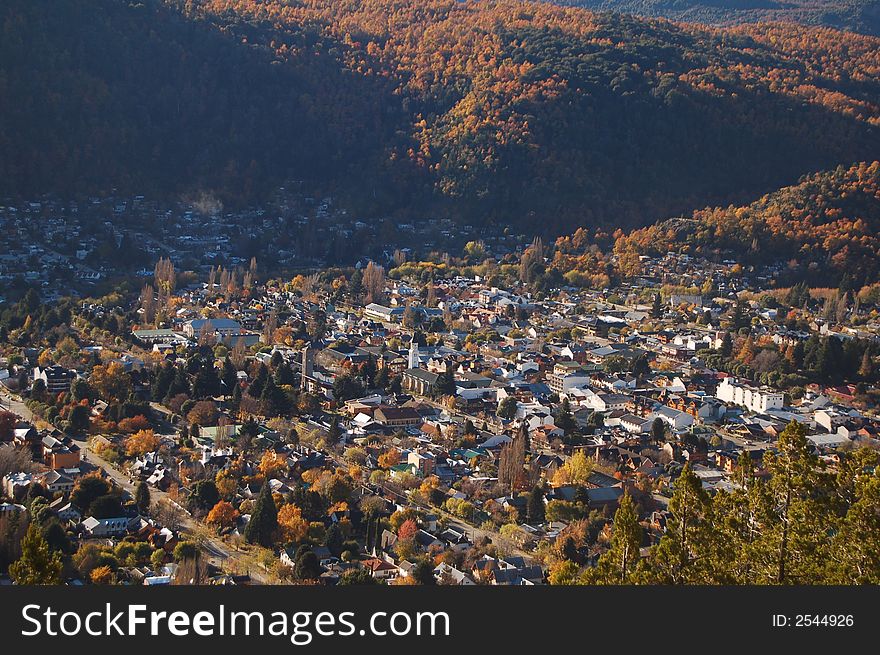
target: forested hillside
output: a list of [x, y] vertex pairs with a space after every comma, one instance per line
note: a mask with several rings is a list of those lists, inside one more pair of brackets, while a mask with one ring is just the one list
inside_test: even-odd
[[880, 35], [880, 1], [876, 0], [547, 0], [561, 5], [581, 7], [599, 11], [616, 11], [649, 17], [662, 17], [676, 20], [721, 25], [763, 21], [786, 21], [815, 26], [824, 26], [867, 34]]
[[359, 208], [417, 217], [431, 214], [516, 224], [551, 234], [593, 224], [638, 226], [705, 206], [747, 201], [812, 172], [875, 157], [880, 148], [880, 39], [794, 25], [744, 26], [726, 30], [674, 24], [532, 3], [435, 0], [298, 1], [208, 0], [197, 2], [94, 0], [8, 0], [0, 9], [0, 193], [122, 189], [170, 195], [208, 188], [230, 202], [254, 202], [273, 185], [293, 177], [337, 189]]
[[629, 245], [642, 254], [662, 254], [669, 251], [720, 257], [733, 254], [743, 261], [761, 263], [788, 260], [787, 268], [793, 279], [809, 281], [818, 286], [829, 283], [844, 274], [857, 283], [871, 283], [880, 279], [880, 162], [874, 161], [806, 177], [797, 184], [767, 195], [748, 206], [704, 209], [696, 212], [688, 219], [673, 219], [634, 232], [617, 244], [618, 251], [625, 251]]

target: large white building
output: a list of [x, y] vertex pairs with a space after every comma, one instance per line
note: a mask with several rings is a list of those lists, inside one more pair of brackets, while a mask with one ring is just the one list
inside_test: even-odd
[[773, 390], [757, 388], [740, 383], [731, 378], [725, 378], [717, 387], [716, 397], [724, 402], [744, 407], [756, 413], [763, 413], [769, 410], [782, 408], [784, 404], [784, 394]]

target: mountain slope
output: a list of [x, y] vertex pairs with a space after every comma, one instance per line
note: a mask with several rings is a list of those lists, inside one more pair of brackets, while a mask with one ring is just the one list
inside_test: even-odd
[[647, 17], [661, 17], [680, 21], [697, 22], [722, 26], [763, 21], [784, 21], [813, 26], [823, 26], [877, 36], [880, 35], [880, 0], [546, 0], [556, 4], [579, 7], [597, 11], [614, 11]]
[[518, 2], [459, 2], [452, 0], [352, 0], [145, 2], [135, 5], [109, 0], [9, 0], [0, 12], [0, 191], [8, 193], [119, 187], [175, 194], [206, 187], [233, 201], [256, 201], [267, 188], [292, 176], [345, 191], [356, 208], [418, 217], [434, 213], [470, 220], [520, 223], [531, 231], [560, 232], [582, 224], [641, 225], [708, 205], [742, 201], [790, 183], [805, 173], [871, 157], [880, 150], [880, 39], [785, 24], [720, 30]]
[[755, 264], [789, 261], [781, 274], [795, 280], [807, 280], [816, 285], [828, 285], [844, 274], [860, 284], [880, 281], [880, 162], [862, 163], [804, 177], [798, 184], [778, 190], [742, 207], [710, 208], [695, 212], [690, 219], [672, 219], [631, 233], [626, 239], [639, 253], [658, 255], [670, 251], [718, 257], [733, 255], [739, 260]]

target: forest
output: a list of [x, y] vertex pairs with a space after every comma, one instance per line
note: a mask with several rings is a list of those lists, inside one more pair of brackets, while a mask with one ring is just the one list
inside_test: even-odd
[[508, 224], [554, 236], [583, 225], [637, 227], [707, 206], [744, 203], [814, 172], [873, 158], [880, 149], [880, 40], [873, 37], [790, 24], [750, 25], [721, 29], [515, 1], [396, 0], [337, 1], [169, 0], [9, 0], [0, 10], [0, 194], [19, 197], [48, 192], [70, 195], [118, 191], [176, 197], [206, 189], [230, 205], [256, 203], [273, 187], [293, 178], [334, 190], [358, 212], [415, 218], [436, 214], [483, 224]]
[[807, 25], [823, 26], [878, 36], [880, 32], [880, 2], [874, 0], [548, 0], [560, 5], [581, 7], [597, 11], [613, 11], [648, 17], [662, 17], [674, 20], [720, 25], [766, 21], [791, 22]]
[[731, 256], [752, 264], [785, 263], [782, 276], [820, 286], [844, 276], [860, 284], [877, 282], [880, 275], [880, 162], [874, 161], [807, 176], [797, 184], [771, 193], [748, 205], [707, 208], [694, 212], [691, 217], [668, 220], [633, 232], [614, 245], [618, 251], [632, 249], [639, 253], [656, 255], [671, 251], [700, 255], [713, 259]]

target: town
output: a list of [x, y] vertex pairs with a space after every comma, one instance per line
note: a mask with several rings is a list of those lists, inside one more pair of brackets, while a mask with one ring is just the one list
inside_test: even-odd
[[[119, 277], [89, 261], [102, 246], [71, 230], [69, 211], [62, 243], [48, 228], [24, 256], [29, 273], [8, 288], [0, 318], [0, 443], [0, 584], [386, 584], [521, 585], [650, 582], [845, 582], [878, 579], [876, 500], [880, 428], [877, 366], [880, 304], [876, 286], [817, 289], [774, 286], [779, 268], [753, 269], [731, 259], [710, 260], [672, 253], [656, 258], [611, 254], [603, 273], [572, 285], [573, 275], [550, 275], [554, 248], [521, 237], [482, 239], [465, 233], [414, 252], [407, 241], [386, 239], [379, 258], [351, 248], [346, 265], [330, 269], [307, 253], [329, 237], [316, 232], [269, 266], [270, 250], [239, 252], [227, 241], [162, 242], [143, 236], [138, 281], [97, 296], [69, 281]], [[806, 563], [775, 536], [792, 519], [803, 523], [790, 538], [826, 561]], [[769, 554], [741, 573], [718, 562], [737, 559], [738, 547]], [[744, 507], [766, 512], [744, 528], [725, 521]], [[264, 236], [278, 229], [277, 241], [295, 227], [265, 217]], [[141, 230], [134, 221], [125, 235], [111, 230], [116, 248]], [[789, 480], [787, 504], [773, 502], [782, 480]], [[682, 550], [669, 535], [686, 535], [693, 543]], [[354, 233], [334, 228], [344, 250]], [[223, 227], [192, 218], [221, 237]], [[20, 211], [2, 212], [8, 228]], [[4, 270], [22, 268], [8, 254]], [[20, 213], [46, 209], [29, 202]], [[28, 257], [53, 265], [27, 266]]]

